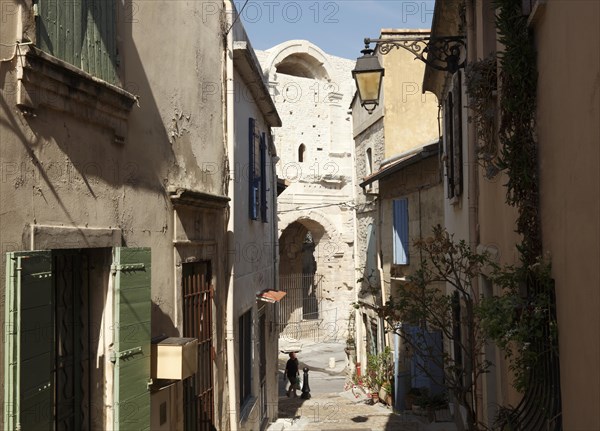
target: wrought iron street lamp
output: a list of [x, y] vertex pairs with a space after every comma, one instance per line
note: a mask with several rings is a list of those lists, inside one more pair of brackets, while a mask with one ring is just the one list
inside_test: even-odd
[[[460, 36], [437, 37], [423, 36], [421, 32], [395, 38], [376, 39], [364, 38], [365, 48], [361, 51], [363, 55], [357, 59], [355, 69], [351, 72], [356, 83], [359, 98], [362, 106], [371, 114], [378, 105], [380, 96], [382, 79], [384, 75], [384, 69], [380, 64], [376, 53], [386, 55], [394, 49], [402, 48], [412, 53], [418, 59], [435, 69], [454, 73], [465, 66], [463, 56], [466, 51], [465, 39]], [[375, 49], [370, 48], [370, 43], [376, 43]]]

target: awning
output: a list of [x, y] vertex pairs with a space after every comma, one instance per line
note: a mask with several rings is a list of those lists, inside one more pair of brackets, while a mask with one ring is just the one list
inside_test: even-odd
[[404, 155], [400, 155], [397, 160], [384, 166], [376, 172], [367, 177], [363, 178], [363, 182], [359, 184], [360, 187], [364, 187], [376, 181], [386, 177], [404, 168], [427, 158], [438, 154], [439, 150], [439, 142], [436, 142], [410, 151]]
[[279, 302], [286, 294], [286, 292], [273, 290], [267, 290], [264, 290], [256, 295], [257, 296], [257, 300], [259, 300], [271, 303]]

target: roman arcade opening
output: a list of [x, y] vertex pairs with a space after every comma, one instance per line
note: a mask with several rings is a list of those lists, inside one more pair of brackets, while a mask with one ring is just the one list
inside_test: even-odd
[[279, 326], [281, 337], [290, 341], [308, 339], [323, 341], [334, 341], [338, 335], [338, 305], [335, 300], [334, 289], [329, 286], [336, 277], [335, 261], [337, 249], [330, 233], [319, 222], [306, 218], [301, 218], [291, 223], [282, 231], [279, 241], [280, 264], [279, 268], [280, 280], [280, 289], [288, 293], [280, 305]]

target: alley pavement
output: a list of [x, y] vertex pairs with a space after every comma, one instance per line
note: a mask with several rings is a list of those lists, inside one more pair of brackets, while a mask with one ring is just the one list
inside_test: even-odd
[[[346, 377], [346, 356], [344, 350], [345, 345], [339, 342], [322, 343], [316, 342], [284, 342], [280, 344], [279, 367], [279, 399], [278, 420], [269, 426], [268, 431], [307, 430], [331, 431], [336, 430], [375, 431], [457, 431], [453, 422], [436, 422], [430, 423], [423, 417], [406, 413], [398, 414], [393, 412], [391, 408], [380, 403], [372, 405], [371, 401], [359, 387], [345, 389]], [[310, 399], [302, 399], [300, 390], [297, 398], [286, 396], [286, 384], [283, 378], [283, 370], [290, 350], [297, 350], [301, 369], [306, 366], [309, 370]]]

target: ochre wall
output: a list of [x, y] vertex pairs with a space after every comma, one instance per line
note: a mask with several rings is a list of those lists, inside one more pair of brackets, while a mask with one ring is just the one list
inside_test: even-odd
[[600, 2], [549, 0], [534, 26], [538, 52], [538, 124], [541, 185], [541, 208], [544, 250], [552, 260], [552, 272], [556, 285], [563, 419], [563, 429], [577, 431], [600, 429], [600, 315], [600, 173]]

